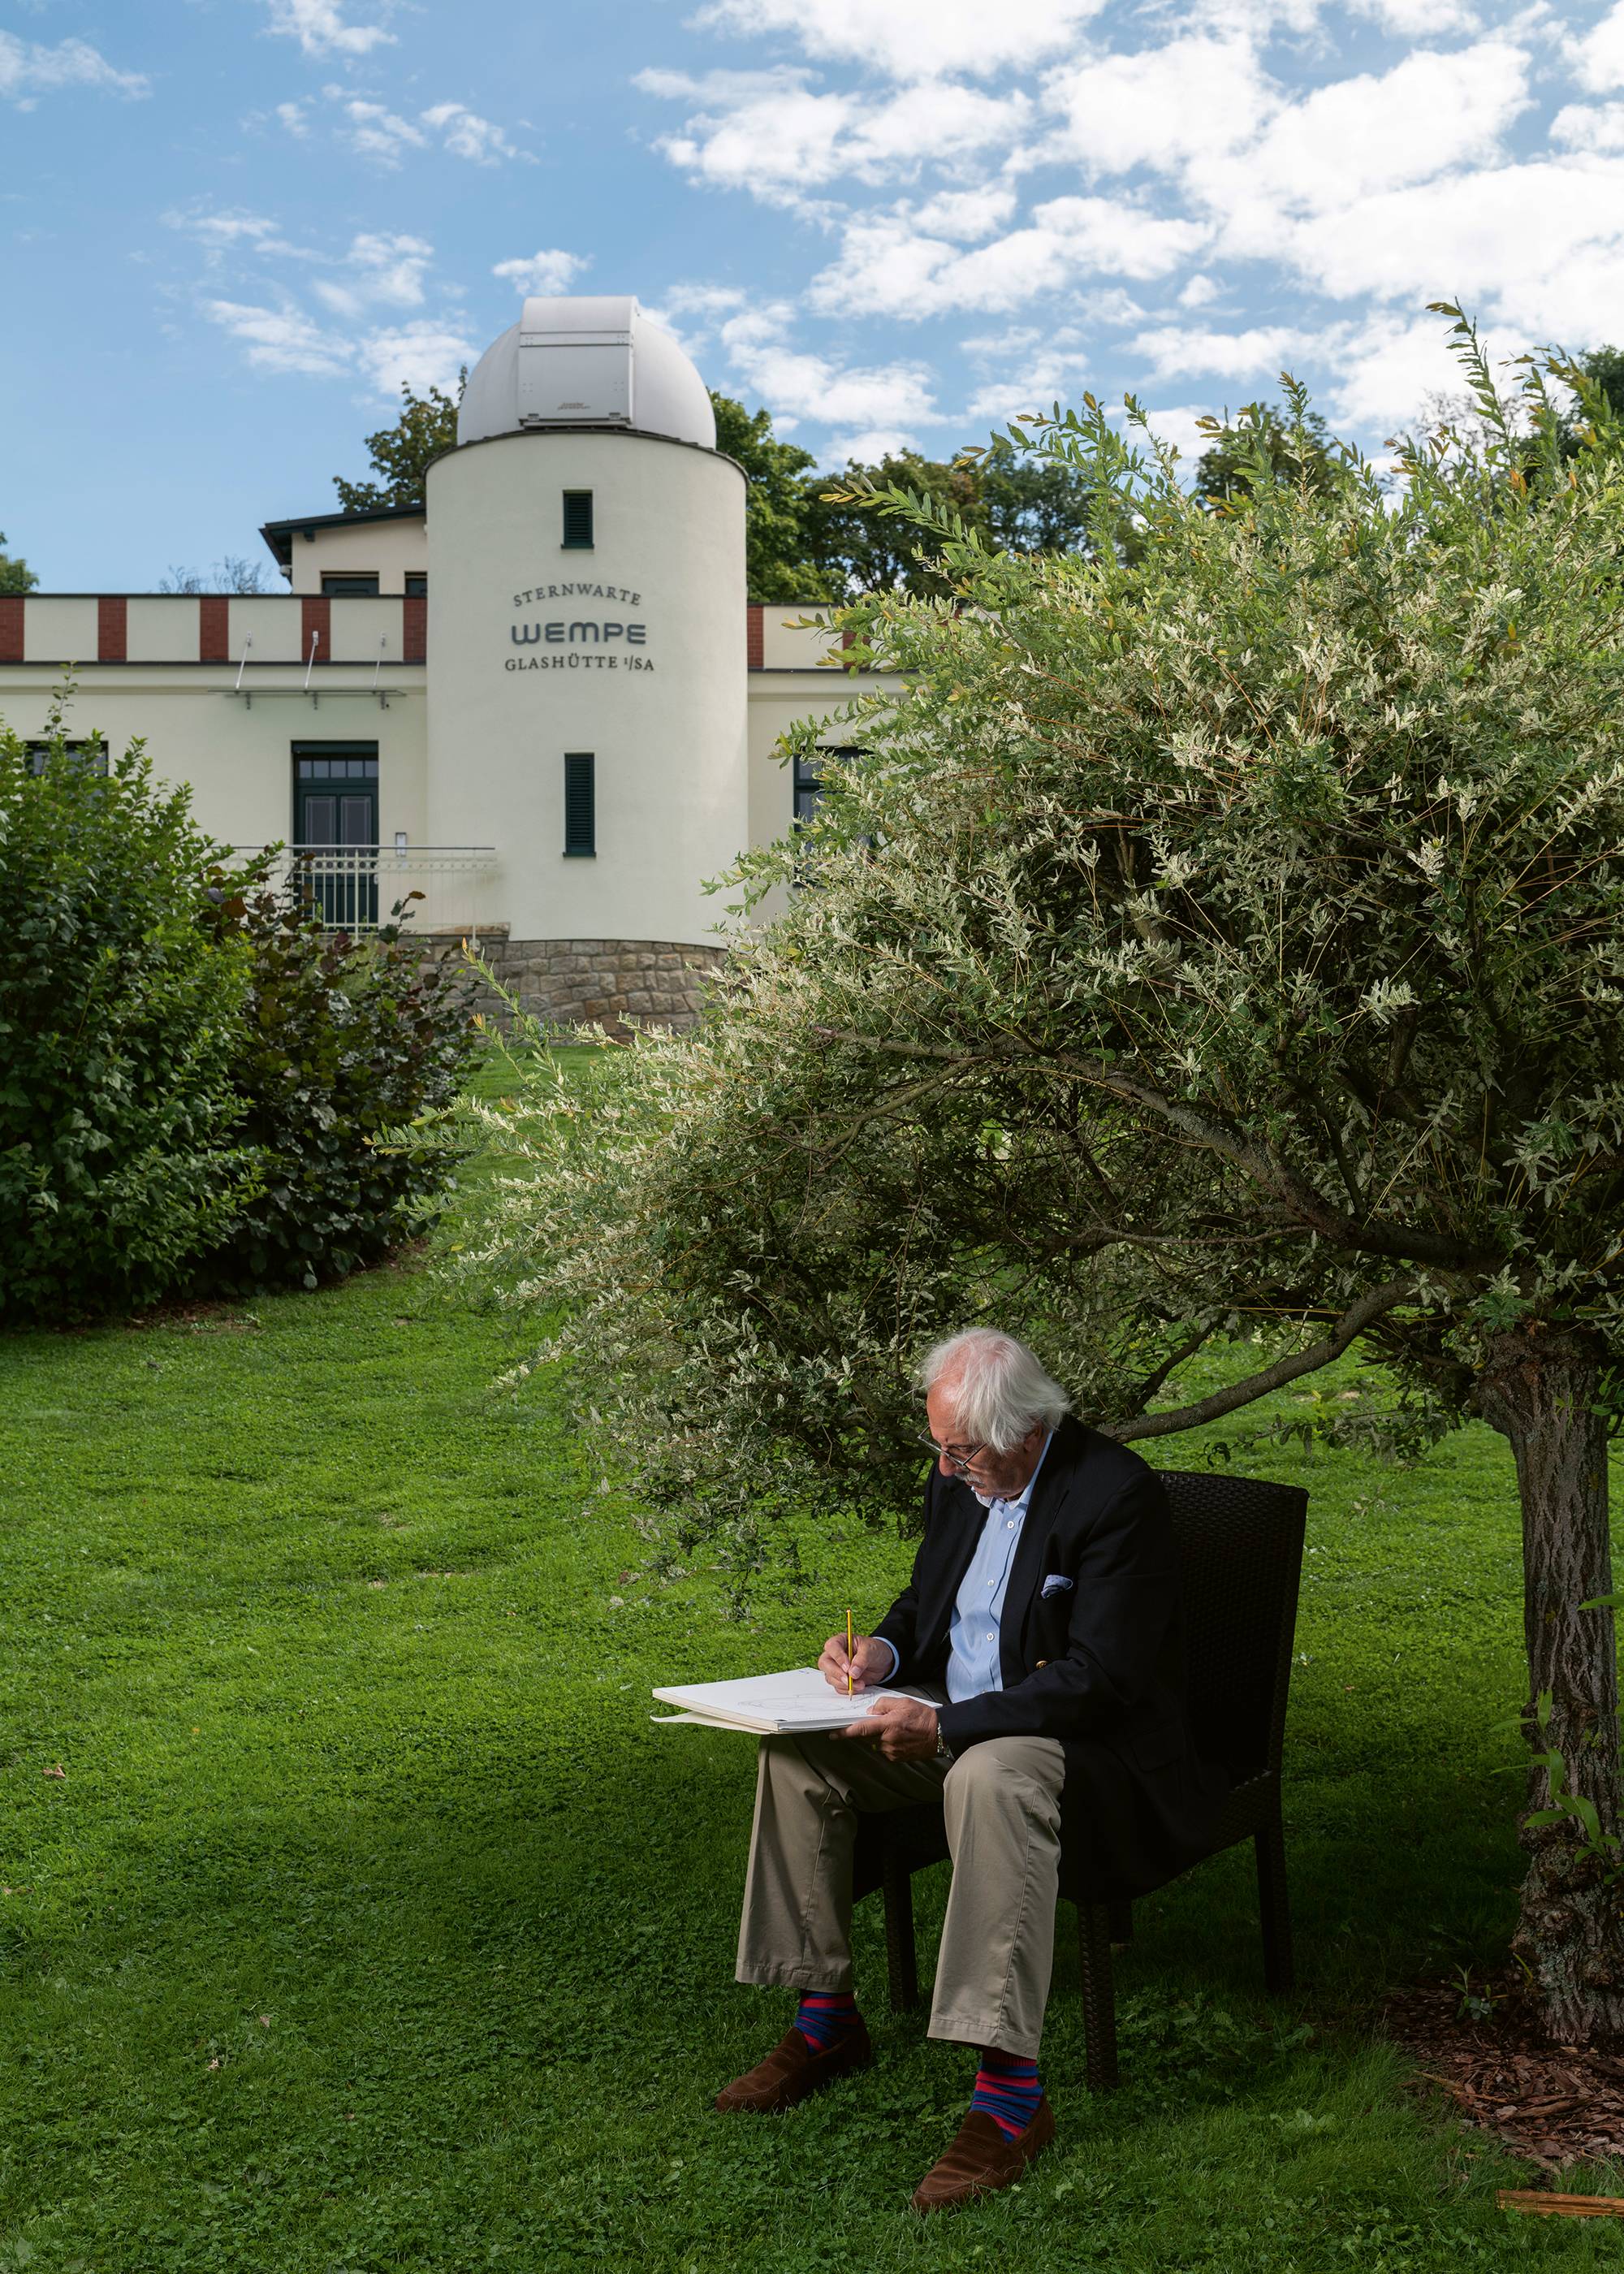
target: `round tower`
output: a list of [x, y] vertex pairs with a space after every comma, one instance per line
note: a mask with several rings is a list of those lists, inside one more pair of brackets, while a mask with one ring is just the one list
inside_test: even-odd
[[492, 344], [468, 378], [455, 448], [428, 475], [427, 822], [433, 843], [500, 847], [492, 905], [508, 923], [503, 976], [552, 1017], [680, 1017], [691, 1012], [720, 907], [703, 889], [748, 842], [743, 474], [715, 448], [715, 420], [703, 380], [680, 347], [628, 297], [528, 298], [520, 320]]

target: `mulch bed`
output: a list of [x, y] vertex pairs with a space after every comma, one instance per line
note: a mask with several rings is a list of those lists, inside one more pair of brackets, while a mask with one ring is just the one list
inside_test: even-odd
[[1468, 2120], [1498, 2137], [1515, 2153], [1553, 2172], [1576, 2163], [1624, 2158], [1624, 2057], [1543, 2042], [1515, 1982], [1502, 1979], [1473, 1994], [1474, 2004], [1489, 2004], [1490, 2013], [1465, 2011], [1460, 1984], [1429, 1984], [1391, 1992], [1380, 2010], [1384, 2031], [1418, 2063], [1417, 2084], [1441, 2087]]

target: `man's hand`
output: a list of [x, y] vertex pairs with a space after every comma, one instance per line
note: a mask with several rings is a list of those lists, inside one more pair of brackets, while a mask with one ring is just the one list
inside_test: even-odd
[[831, 1687], [845, 1691], [849, 1668], [853, 1693], [878, 1687], [890, 1672], [894, 1661], [888, 1644], [868, 1636], [855, 1638], [849, 1661], [844, 1632], [829, 1637], [816, 1667]]
[[933, 1758], [938, 1748], [938, 1721], [936, 1708], [923, 1701], [898, 1695], [876, 1697], [868, 1716], [833, 1734], [845, 1738], [865, 1739], [875, 1744], [886, 1760], [912, 1760]]

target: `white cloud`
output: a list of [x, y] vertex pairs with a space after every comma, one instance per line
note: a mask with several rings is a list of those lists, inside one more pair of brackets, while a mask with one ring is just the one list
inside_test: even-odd
[[312, 289], [335, 314], [355, 317], [372, 305], [412, 307], [423, 304], [425, 275], [434, 253], [432, 245], [417, 237], [363, 232], [355, 237], [343, 260], [345, 275], [318, 280]]
[[1616, 4], [1586, 35], [1570, 41], [1568, 51], [1581, 85], [1592, 91], [1604, 92], [1624, 87], [1624, 0], [1616, 0]]
[[1064, 291], [1081, 277], [1102, 274], [1143, 280], [1166, 275], [1199, 247], [1208, 233], [1206, 223], [1162, 218], [1124, 201], [1066, 196], [1036, 207], [1027, 225], [968, 252], [919, 231], [906, 211], [862, 215], [847, 225], [839, 260], [813, 279], [808, 298], [814, 310], [850, 314], [887, 314], [902, 320], [971, 310], [1011, 312], [1045, 294]]
[[973, 243], [989, 235], [1013, 217], [1017, 204], [1016, 192], [1006, 184], [989, 183], [967, 191], [941, 192], [914, 213], [914, 224], [923, 235]]
[[350, 375], [362, 378], [379, 395], [394, 397], [403, 382], [420, 393], [430, 385], [453, 387], [459, 366], [472, 359], [475, 350], [464, 336], [447, 327], [427, 320], [355, 335], [326, 330], [291, 304], [271, 306], [220, 299], [205, 302], [205, 313], [244, 346], [251, 366], [274, 373], [328, 377]]
[[1221, 289], [1214, 279], [1204, 274], [1198, 273], [1184, 284], [1178, 296], [1180, 305], [1188, 309], [1194, 310], [1209, 305], [1219, 297]]
[[298, 139], [305, 139], [309, 132], [305, 106], [298, 101], [288, 101], [275, 106], [275, 115], [288, 132]]
[[[1444, 328], [1434, 316], [1410, 318], [1378, 313], [1344, 341], [1337, 360], [1339, 374], [1327, 397], [1335, 421], [1349, 429], [1377, 425], [1386, 432], [1415, 418], [1426, 396], [1460, 392], [1462, 383], [1461, 367], [1447, 348]], [[1493, 344], [1497, 359], [1519, 352], [1528, 343], [1523, 337], [1498, 331]]]
[[1342, 209], [1302, 221], [1285, 231], [1281, 252], [1305, 282], [1335, 297], [1418, 302], [1447, 294], [1536, 337], [1591, 338], [1607, 310], [1624, 305], [1624, 162], [1599, 155], [1561, 161], [1539, 160], [1462, 173], [1404, 191], [1356, 200]]
[[369, 377], [380, 393], [394, 397], [404, 383], [420, 394], [432, 384], [448, 392], [454, 390], [459, 368], [474, 361], [478, 351], [463, 334], [430, 320], [391, 329], [374, 331], [355, 343], [355, 359], [358, 368]]
[[1019, 91], [998, 96], [941, 80], [913, 86], [878, 99], [845, 93], [815, 93], [799, 70], [772, 73], [712, 74], [696, 80], [669, 72], [644, 72], [635, 82], [644, 92], [696, 103], [682, 131], [660, 139], [658, 147], [680, 169], [710, 186], [743, 189], [764, 202], [808, 208], [808, 192], [844, 176], [869, 185], [914, 177], [924, 166], [952, 166], [1016, 140], [1032, 117], [1030, 99]]
[[590, 256], [580, 256], [561, 249], [540, 250], [533, 255], [495, 264], [490, 273], [499, 278], [510, 281], [522, 296], [550, 297], [568, 292], [574, 281], [590, 264]]
[[451, 154], [477, 164], [496, 165], [506, 160], [536, 163], [532, 156], [512, 145], [500, 127], [459, 103], [445, 102], [420, 113], [424, 124], [442, 133], [445, 147]]
[[981, 0], [710, 0], [695, 20], [698, 25], [733, 33], [796, 40], [810, 56], [854, 61], [903, 81], [931, 79], [953, 72], [990, 73], [1066, 46], [1080, 24], [1098, 11], [1104, 0], [1002, 0], [993, 8]]
[[971, 395], [964, 415], [966, 423], [975, 428], [993, 429], [1046, 410], [1057, 402], [1063, 405], [1076, 402], [1090, 366], [1085, 353], [1050, 349], [1021, 357], [1019, 373], [985, 380]]
[[346, 137], [354, 151], [393, 170], [410, 152], [432, 148], [436, 136], [447, 153], [479, 165], [495, 165], [506, 161], [536, 163], [530, 154], [514, 147], [502, 129], [458, 102], [442, 102], [418, 112], [413, 120], [372, 98], [355, 95], [342, 86], [328, 85], [321, 90], [327, 99], [338, 104], [350, 127]]
[[918, 363], [894, 362], [882, 366], [852, 367], [796, 347], [789, 335], [793, 311], [779, 304], [733, 317], [722, 325], [720, 336], [733, 369], [775, 414], [808, 417], [829, 425], [850, 430], [837, 448], [849, 455], [855, 440], [869, 440], [883, 433], [891, 448], [904, 447], [914, 425], [937, 422], [931, 373]]
[[1282, 99], [1262, 70], [1251, 41], [1244, 36], [1192, 34], [1149, 49], [1103, 56], [1057, 69], [1046, 82], [1045, 106], [1064, 114], [1065, 124], [1055, 143], [1056, 154], [1073, 155], [1093, 175], [1126, 171], [1144, 165], [1162, 173], [1176, 171], [1192, 159], [1237, 149], [1249, 141]]
[[74, 87], [98, 88], [136, 99], [151, 92], [149, 79], [143, 73], [118, 70], [94, 48], [77, 38], [69, 38], [54, 46], [24, 41], [7, 32], [0, 31], [0, 99], [12, 101], [19, 109], [32, 109], [40, 94]]
[[1401, 37], [1435, 38], [1450, 32], [1467, 32], [1478, 28], [1478, 16], [1459, 0], [1353, 0], [1354, 12], [1374, 19], [1385, 29]]
[[1146, 329], [1127, 343], [1131, 352], [1142, 358], [1155, 379], [1205, 373], [1222, 378], [1237, 378], [1260, 372], [1273, 375], [1294, 358], [1324, 350], [1323, 335], [1280, 326], [1252, 328], [1239, 333], [1203, 332], [1173, 325]]
[[212, 213], [171, 210], [162, 215], [165, 224], [195, 238], [212, 256], [248, 250], [256, 252], [289, 252], [294, 250], [282, 237], [280, 225], [269, 218], [237, 209]]
[[215, 298], [205, 303], [205, 313], [246, 346], [248, 363], [256, 368], [280, 373], [300, 373], [313, 375], [335, 375], [347, 369], [353, 352], [352, 343], [325, 332], [304, 312], [289, 305], [274, 308]]
[[1605, 154], [1624, 151], [1624, 102], [1599, 104], [1568, 104], [1552, 120], [1550, 131], [1552, 141], [1577, 150]]
[[1225, 245], [1244, 254], [1274, 251], [1282, 213], [1340, 210], [1359, 197], [1424, 182], [1464, 165], [1494, 159], [1508, 126], [1530, 103], [1531, 57], [1509, 42], [1492, 39], [1449, 54], [1418, 51], [1382, 76], [1364, 75], [1328, 84], [1275, 112], [1257, 139], [1243, 150], [1192, 164], [1188, 179], [1194, 192], [1223, 215]]
[[417, 125], [375, 101], [349, 97], [343, 89], [331, 86], [322, 90], [329, 98], [338, 100], [351, 127], [348, 139], [357, 153], [392, 168], [399, 165], [405, 151], [428, 147], [428, 138]]
[[[477, 353], [454, 316], [426, 311], [434, 249], [426, 240], [399, 232], [361, 231], [337, 254], [289, 243], [271, 219], [238, 209], [216, 213], [170, 213], [164, 220], [200, 245], [211, 271], [231, 267], [235, 290], [202, 299], [202, 312], [241, 346], [252, 368], [272, 373], [358, 380], [368, 391], [393, 396], [403, 380], [416, 387], [452, 384], [458, 367]], [[269, 259], [296, 260], [308, 283], [308, 297], [262, 278], [238, 282], [239, 273]]]
[[[1182, 462], [1181, 477], [1193, 473], [1195, 463], [1209, 446], [1209, 439], [1201, 430], [1199, 420], [1212, 414], [1210, 406], [1180, 405], [1153, 409], [1142, 405], [1149, 430], [1157, 440], [1177, 451]], [[1126, 428], [1127, 440], [1149, 455], [1143, 433], [1134, 425]], [[1125, 410], [1112, 414], [1125, 418]]]
[[314, 56], [333, 53], [354, 56], [364, 55], [380, 45], [393, 43], [394, 36], [380, 25], [354, 25], [347, 23], [338, 0], [269, 0], [270, 32], [297, 39], [304, 55]]

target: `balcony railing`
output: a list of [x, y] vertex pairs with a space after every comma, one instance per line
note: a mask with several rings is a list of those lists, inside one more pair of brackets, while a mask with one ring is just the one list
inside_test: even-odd
[[[459, 931], [474, 939], [498, 921], [491, 903], [498, 857], [492, 847], [286, 847], [277, 851], [271, 876], [273, 886], [294, 888], [331, 929], [365, 934], [393, 921], [395, 908], [415, 892], [423, 897], [410, 903], [411, 928], [419, 932]], [[263, 847], [237, 845], [234, 849], [240, 856], [259, 853]]]

